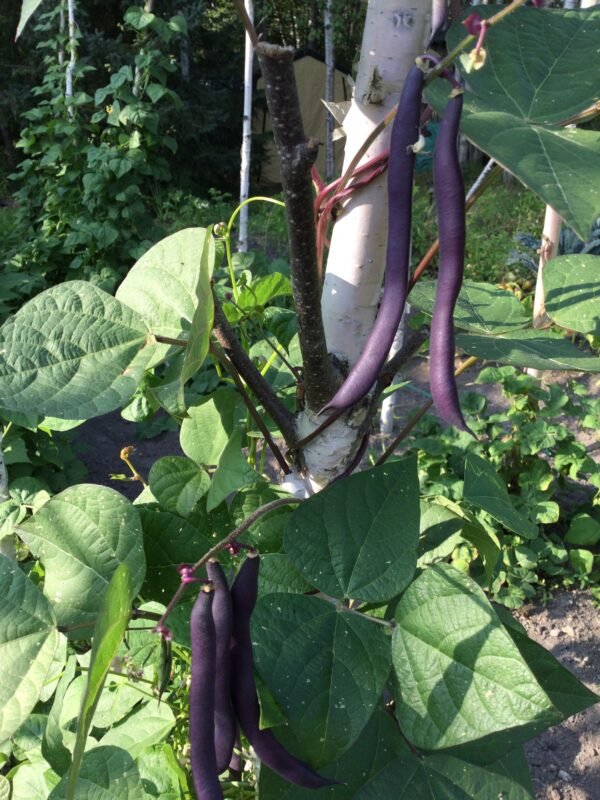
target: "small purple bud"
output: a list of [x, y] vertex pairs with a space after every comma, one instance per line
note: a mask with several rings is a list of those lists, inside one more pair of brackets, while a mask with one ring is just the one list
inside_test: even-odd
[[478, 13], [474, 12], [465, 18], [462, 24], [466, 27], [468, 34], [476, 36], [480, 33], [482, 25], [482, 19]]
[[231, 301], [233, 297], [233, 296], [232, 292], [226, 292], [225, 294], [225, 298], [227, 301]]

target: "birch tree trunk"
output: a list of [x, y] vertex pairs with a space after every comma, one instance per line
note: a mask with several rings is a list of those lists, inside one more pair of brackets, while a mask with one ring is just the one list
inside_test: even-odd
[[[75, 13], [74, 0], [68, 0], [67, 11], [69, 46], [68, 44], [69, 54], [69, 61], [66, 68], [65, 83], [65, 98], [73, 98], [73, 81], [77, 55], [77, 43]], [[70, 117], [74, 117], [74, 110], [72, 106], [69, 106], [68, 111]]]
[[[254, 47], [247, 32], [245, 38], [244, 85], [244, 99], [240, 178], [240, 204], [245, 202], [249, 196], [251, 157], [252, 113], [253, 69], [253, 63]], [[240, 210], [239, 222], [238, 250], [243, 253], [248, 251], [248, 223], [249, 205], [247, 204]], [[244, 4], [250, 21], [253, 21], [253, 0], [245, 0]]]
[[[346, 203], [333, 231], [322, 297], [322, 311], [328, 351], [350, 366], [356, 363], [374, 321], [384, 275], [387, 234], [387, 182], [384, 174], [372, 182]], [[410, 4], [405, 0], [369, 0], [354, 97], [344, 124], [346, 139], [344, 170], [358, 151], [366, 138], [398, 102], [405, 78], [416, 57], [424, 51], [430, 33], [431, 0], [416, 0]], [[365, 431], [366, 408], [360, 407], [356, 412], [337, 420], [303, 450], [312, 486], [320, 486], [342, 473], [353, 460]], [[369, 148], [359, 163], [364, 163], [389, 150], [389, 126]], [[299, 436], [309, 435], [322, 420], [307, 413], [298, 419]]]
[[[379, 299], [384, 269], [387, 232], [387, 203], [386, 178], [383, 174], [346, 203], [333, 231], [324, 286], [322, 303], [325, 329], [329, 350], [351, 366], [358, 358], [373, 323]], [[369, 0], [354, 97], [344, 124], [346, 138], [344, 170], [366, 138], [398, 102], [405, 77], [416, 57], [424, 51], [430, 28], [431, 0], [417, 0], [410, 4], [404, 0]], [[360, 164], [384, 153], [389, 147], [389, 125], [368, 150]]]

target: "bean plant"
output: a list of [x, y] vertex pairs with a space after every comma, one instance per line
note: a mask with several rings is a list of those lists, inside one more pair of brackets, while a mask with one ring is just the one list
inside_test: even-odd
[[[493, 462], [478, 453], [468, 459], [469, 503], [420, 492], [417, 452], [396, 453], [394, 443], [370, 469], [361, 466], [380, 398], [401, 364], [424, 343], [427, 330], [409, 336], [399, 355], [388, 359], [389, 330], [366, 339], [374, 358], [351, 365], [329, 355], [321, 321], [319, 264], [327, 235], [321, 217], [347, 197], [348, 178], [321, 190], [320, 219], [314, 219], [311, 165], [316, 146], [302, 131], [294, 87], [291, 50], [259, 41], [249, 25], [263, 73], [281, 161], [290, 246], [290, 273], [256, 274], [232, 258], [232, 222], [177, 231], [149, 249], [131, 268], [113, 296], [91, 282], [67, 281], [36, 295], [0, 328], [0, 407], [43, 420], [46, 426], [74, 424], [138, 402], [163, 409], [178, 424], [181, 452], [157, 459], [146, 476], [137, 474], [134, 455], [124, 452], [142, 489], [133, 503], [109, 487], [78, 483], [35, 504], [0, 532], [17, 550], [0, 558], [0, 630], [4, 675], [0, 690], [0, 796], [18, 798], [227, 798], [367, 800], [399, 797], [466, 800], [531, 799], [533, 795], [522, 743], [598, 700], [488, 597], [504, 571], [498, 528], [534, 542], [543, 518], [514, 504]], [[568, 255], [550, 261], [543, 277], [548, 328], [533, 328], [517, 297], [488, 283], [461, 283], [465, 215], [454, 139], [462, 104], [461, 131], [553, 205], [583, 239], [596, 216], [599, 137], [594, 131], [563, 128], [591, 108], [596, 88], [589, 75], [597, 47], [600, 12], [560, 12], [524, 7], [519, 0], [499, 10], [487, 5], [467, 38], [459, 23], [448, 32], [448, 59], [429, 52], [415, 62], [421, 74], [406, 84], [416, 107], [421, 108], [421, 91], [450, 127], [437, 168], [441, 293], [406, 270], [410, 207], [394, 203], [398, 191], [411, 202], [414, 149], [389, 153], [389, 245], [382, 311], [408, 300], [432, 318], [433, 400], [442, 418], [469, 428], [468, 406], [461, 410], [452, 367], [452, 349], [473, 358], [519, 368], [599, 372], [600, 357], [572, 334], [598, 334], [596, 256]], [[448, 542], [457, 534], [478, 552], [483, 570], [474, 577], [450, 562]], [[349, 187], [360, 190], [386, 166], [383, 158], [358, 169]], [[182, 664], [190, 663], [189, 731], [181, 718]], [[407, 15], [394, 12], [385, 30], [411, 30]], [[443, 28], [444, 13], [436, 2], [432, 27]], [[462, 53], [461, 78], [447, 70]]]

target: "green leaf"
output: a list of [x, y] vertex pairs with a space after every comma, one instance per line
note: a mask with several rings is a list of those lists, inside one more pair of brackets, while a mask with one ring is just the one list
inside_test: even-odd
[[600, 269], [597, 255], [570, 254], [551, 259], [545, 266], [542, 274], [544, 293], [545, 310], [549, 317], [557, 324], [564, 328], [586, 334], [600, 336]]
[[44, 0], [23, 0], [20, 17], [15, 38], [18, 39], [28, 22], [30, 18], [41, 4]]
[[[600, 27], [600, 16], [597, 11], [581, 11], [543, 10], [521, 7], [488, 32], [485, 44], [487, 56], [485, 68], [469, 73], [461, 129], [467, 137], [521, 180], [548, 204], [585, 240], [598, 213], [597, 187], [600, 183], [600, 135], [597, 131], [561, 128], [559, 124], [587, 108], [597, 100], [597, 77], [590, 65], [595, 63]], [[427, 94], [439, 108], [444, 104], [449, 89], [442, 86], [432, 87]], [[454, 47], [465, 35], [463, 26], [457, 23], [448, 33], [448, 48]], [[497, 9], [491, 8], [480, 13], [489, 15]]]
[[[45, 571], [44, 592], [53, 604], [59, 625], [87, 623], [93, 625], [108, 585], [119, 564], [124, 563], [129, 567], [133, 594], [138, 592], [144, 578], [145, 564], [141, 526], [137, 510], [128, 500], [115, 490], [97, 485], [85, 484], [71, 487], [51, 499], [31, 518], [19, 528], [19, 533], [35, 555], [42, 561]], [[86, 635], [78, 630], [80, 637]]]
[[31, 763], [25, 762], [19, 765], [12, 779], [12, 789], [11, 800], [47, 800], [52, 789], [58, 783], [59, 779], [43, 760], [37, 759]]
[[200, 532], [196, 526], [178, 516], [167, 512], [141, 507], [139, 511], [143, 530], [147, 567], [145, 580], [141, 592], [146, 599], [159, 601], [166, 605], [168, 601], [180, 585], [180, 576], [177, 570], [178, 565], [194, 563], [210, 548], [209, 536], [211, 532], [208, 526], [205, 533]]
[[[134, 310], [146, 323], [152, 334], [176, 339], [187, 338], [198, 302], [197, 289], [202, 268], [201, 262], [205, 239], [211, 233], [202, 228], [187, 228], [170, 235], [153, 246], [138, 260], [116, 292], [117, 299]], [[171, 345], [158, 345], [151, 364], [155, 365], [165, 358]]]
[[208, 492], [210, 485], [210, 478], [207, 472], [191, 460], [183, 456], [164, 456], [153, 463], [148, 478], [149, 488], [156, 499], [164, 509], [185, 518], [189, 516], [203, 496]]
[[183, 365], [180, 380], [183, 386], [201, 367], [209, 351], [209, 338], [213, 326], [214, 308], [214, 302], [210, 282], [215, 263], [216, 255], [215, 241], [212, 235], [212, 229], [206, 231], [200, 259], [200, 267], [195, 288], [196, 300], [196, 306], [192, 319], [188, 342], [185, 352]]
[[3, 676], [0, 686], [0, 743], [9, 738], [27, 717], [37, 702], [54, 661], [60, 638], [52, 608], [40, 591], [23, 573], [15, 561], [0, 554], [0, 596], [2, 600], [2, 616], [0, 620], [0, 650], [2, 654]]
[[291, 724], [293, 733], [302, 744], [305, 756], [316, 765], [328, 764], [355, 741], [371, 717], [380, 698], [390, 670], [390, 655], [389, 640], [380, 626], [317, 598], [288, 594], [270, 594], [259, 600], [252, 619], [252, 634], [256, 669]]
[[232, 493], [238, 489], [256, 482], [261, 477], [249, 465], [241, 450], [244, 433], [242, 429], [238, 428], [233, 433], [218, 460], [217, 468], [212, 478], [208, 494], [206, 507], [209, 512], [214, 509]]
[[74, 790], [76, 795], [68, 793], [66, 775], [51, 793], [48, 800], [70, 800], [73, 796], [80, 800], [145, 800], [145, 796], [142, 792], [139, 772], [131, 756], [125, 751], [115, 747], [94, 747], [86, 752], [83, 756], [81, 767]]
[[[521, 303], [512, 292], [498, 288], [490, 284], [464, 280], [454, 312], [454, 322], [457, 327], [488, 334], [505, 332], [529, 326], [530, 319]], [[411, 292], [411, 305], [432, 316], [437, 283], [433, 281], [419, 281]]]
[[560, 334], [550, 330], [530, 329], [489, 336], [463, 333], [456, 336], [457, 345], [468, 353], [489, 361], [494, 361], [519, 367], [529, 367], [542, 370], [570, 370], [586, 372], [600, 372], [600, 359], [582, 351]]
[[65, 745], [63, 739], [63, 731], [60, 724], [60, 715], [67, 689], [75, 677], [76, 663], [75, 656], [71, 656], [67, 664], [56, 691], [52, 707], [49, 714], [41, 749], [43, 756], [57, 774], [61, 776], [66, 773], [71, 763], [71, 752]]
[[189, 408], [188, 413], [181, 426], [180, 439], [181, 448], [186, 455], [198, 464], [204, 466], [215, 466], [224, 450], [234, 429], [236, 408], [239, 402], [239, 397], [236, 392], [228, 389], [222, 389], [217, 391], [209, 398], [200, 404]]
[[280, 296], [291, 296], [292, 292], [291, 285], [289, 279], [280, 273], [275, 272], [260, 278], [254, 282], [251, 286], [245, 288], [240, 292], [236, 306], [232, 306], [228, 311], [228, 316], [232, 322], [244, 316], [239, 309], [249, 313], [258, 308], [263, 308], [267, 303]]
[[575, 572], [588, 575], [593, 571], [594, 563], [594, 555], [589, 550], [578, 548], [569, 551], [569, 560]]
[[8, 780], [2, 775], [0, 775], [0, 800], [9, 800], [11, 795], [11, 788]]
[[296, 594], [302, 594], [311, 590], [311, 585], [296, 571], [287, 555], [283, 553], [266, 553], [261, 556], [261, 562], [259, 580], [259, 592], [261, 596], [269, 593], [288, 592]]
[[[90, 762], [85, 763], [84, 754], [86, 741], [92, 722], [93, 716], [101, 694], [108, 671], [124, 636], [130, 616], [133, 596], [127, 564], [121, 563], [116, 569], [104, 594], [94, 630], [86, 687], [77, 726], [76, 738], [71, 767], [67, 777], [66, 796], [67, 800], [84, 797], [80, 784], [90, 774]], [[108, 769], [108, 773], [113, 779], [121, 778], [127, 771], [124, 767], [121, 773], [113, 773]], [[56, 796], [61, 797], [60, 787], [62, 783], [57, 788]], [[116, 786], [114, 796], [119, 796]]]
[[[255, 545], [262, 553], [281, 552], [283, 544], [283, 533], [287, 520], [293, 512], [295, 505], [291, 504], [276, 509], [260, 517], [248, 530], [243, 539]], [[287, 493], [267, 484], [258, 484], [247, 489], [242, 489], [233, 500], [230, 507], [233, 522], [235, 526], [240, 524], [255, 511], [271, 501], [285, 497]]]
[[159, 800], [182, 800], [181, 785], [187, 785], [185, 775], [171, 747], [167, 743], [160, 746], [144, 750], [136, 762], [140, 773], [141, 781], [149, 798], [153, 797]]
[[416, 454], [401, 460], [365, 471], [333, 484], [300, 505], [288, 521], [284, 536], [285, 549], [296, 568], [310, 584], [332, 597], [349, 598], [370, 602], [385, 601], [397, 595], [408, 585], [415, 571], [419, 536], [419, 490]]
[[164, 702], [159, 704], [152, 700], [143, 705], [139, 710], [129, 716], [121, 723], [112, 727], [100, 740], [100, 745], [120, 747], [128, 752], [133, 759], [137, 759], [144, 749], [160, 743], [166, 736], [175, 724], [175, 717], [168, 704]]
[[64, 419], [85, 419], [109, 412], [126, 403], [138, 387], [145, 369], [154, 352], [154, 346], [147, 344], [148, 330], [143, 320], [134, 312], [94, 285], [81, 281], [72, 281], [55, 286], [29, 301], [13, 316], [8, 319], [0, 330], [0, 347], [3, 357], [0, 363], [0, 405], [28, 413], [39, 413]]
[[498, 800], [502, 798], [513, 800], [534, 800], [533, 795], [518, 782], [507, 776], [501, 775], [494, 771], [470, 764], [452, 756], [444, 755], [433, 755], [420, 759], [410, 754], [390, 763], [355, 796], [355, 800], [379, 800], [395, 797], [419, 798], [417, 800]]
[[469, 452], [465, 462], [464, 491], [464, 499], [473, 505], [488, 512], [491, 516], [511, 531], [528, 539], [534, 539], [539, 535], [537, 526], [517, 511], [512, 504], [506, 486], [500, 477], [495, 467], [488, 460]]
[[419, 557], [417, 565], [421, 569], [430, 564], [448, 557], [461, 539], [460, 533], [465, 521], [443, 506], [431, 501], [421, 501], [420, 535], [419, 544]]
[[[319, 790], [318, 797], [328, 800], [354, 800], [357, 791], [372, 777], [378, 774], [383, 767], [396, 757], [407, 752], [407, 747], [401, 738], [396, 725], [389, 714], [378, 709], [351, 748], [341, 755], [336, 762], [319, 771], [324, 775], [340, 782], [340, 784]], [[314, 791], [294, 786], [280, 778], [263, 765], [259, 777], [259, 791], [261, 800], [310, 800], [314, 795]], [[379, 800], [388, 800], [383, 797]]]
[[555, 708], [561, 713], [561, 718], [565, 719], [590, 707], [598, 702], [599, 697], [583, 685], [571, 672], [561, 665], [551, 653], [524, 633], [513, 627], [507, 627], [508, 632], [537, 680], [551, 700]]
[[463, 573], [446, 564], [436, 564], [421, 574], [405, 592], [397, 607], [392, 649], [399, 693], [397, 711], [401, 729], [415, 746], [435, 750], [475, 740], [489, 734], [541, 721], [548, 726], [556, 721], [556, 712], [477, 584]]
[[595, 546], [600, 540], [600, 523], [592, 517], [584, 512], [576, 515], [572, 520], [566, 535], [565, 534], [564, 541], [570, 544], [585, 546]]

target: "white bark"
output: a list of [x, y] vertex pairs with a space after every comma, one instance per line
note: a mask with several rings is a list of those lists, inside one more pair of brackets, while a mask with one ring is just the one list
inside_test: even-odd
[[[380, 432], [384, 435], [391, 435], [393, 430], [396, 406], [398, 405], [399, 393], [395, 392], [383, 398], [380, 414]], [[406, 326], [405, 318], [403, 317], [396, 332], [390, 353], [390, 357], [396, 354], [401, 348], [403, 344]], [[405, 314], [409, 311], [408, 305]]]
[[[65, 98], [72, 98], [73, 94], [73, 77], [76, 64], [77, 50], [77, 44], [75, 14], [74, 0], [68, 0], [68, 24], [69, 46], [69, 61], [66, 68], [65, 85]], [[69, 116], [73, 118], [74, 110], [71, 105], [69, 108]]]
[[[333, 230], [323, 293], [323, 315], [329, 350], [352, 365], [357, 359], [373, 323], [380, 294], [384, 269], [387, 232], [387, 203], [386, 178], [383, 174], [347, 202]], [[368, 135], [398, 102], [405, 77], [417, 55], [423, 52], [430, 30], [431, 0], [369, 0], [355, 92], [345, 123], [346, 141], [344, 164], [345, 169]], [[369, 149], [360, 162], [364, 163], [389, 149], [390, 126]]]
[[561, 218], [553, 208], [548, 205], [546, 210], [543, 229], [533, 307], [533, 327], [538, 328], [546, 324], [548, 321], [545, 310], [543, 283], [543, 270], [548, 261], [554, 257], [557, 253], [562, 222]]
[[[248, 199], [249, 195], [251, 156], [252, 117], [252, 96], [253, 58], [254, 52], [252, 42], [247, 32], [245, 38], [244, 87], [244, 99], [240, 178], [240, 203], [244, 203]], [[247, 204], [241, 208], [239, 216], [238, 250], [243, 253], [248, 251], [248, 223], [249, 205]], [[245, 0], [245, 7], [250, 20], [253, 21], [253, 0]]]
[[[333, 0], [326, 0], [324, 12], [324, 32], [325, 54], [326, 74], [325, 97], [326, 103], [332, 103], [334, 99], [335, 65], [335, 56], [333, 36]], [[326, 135], [325, 142], [326, 164], [326, 181], [330, 182], [334, 176], [335, 165], [333, 135], [335, 120], [328, 107], [326, 119]]]

